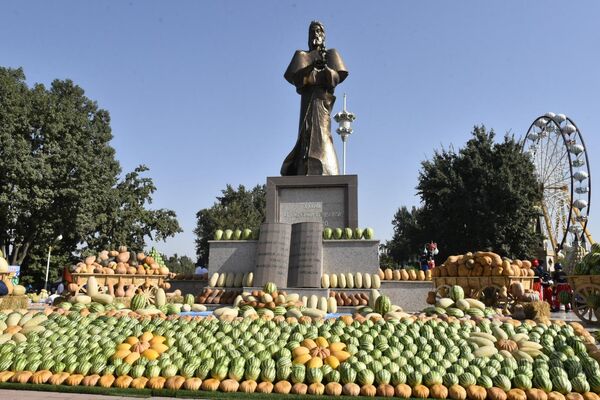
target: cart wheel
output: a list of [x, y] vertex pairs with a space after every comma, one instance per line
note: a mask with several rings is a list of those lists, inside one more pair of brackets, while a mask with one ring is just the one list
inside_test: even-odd
[[156, 298], [156, 289], [158, 288], [150, 286], [152, 287], [141, 287], [137, 289], [137, 293], [143, 295], [146, 299], [146, 304], [155, 304]]
[[592, 297], [600, 296], [600, 286], [592, 285], [584, 285], [574, 289], [572, 297], [572, 307], [574, 312], [581, 320], [591, 324], [600, 324], [600, 320], [598, 318], [600, 313], [591, 305], [589, 303]]

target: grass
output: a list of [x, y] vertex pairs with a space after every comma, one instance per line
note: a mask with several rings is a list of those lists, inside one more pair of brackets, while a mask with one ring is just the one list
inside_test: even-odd
[[[267, 398], [270, 400], [287, 400], [302, 399], [329, 400], [337, 397], [331, 396], [300, 395], [286, 394], [272, 394], [255, 393], [249, 394], [237, 392], [238, 393], [230, 393], [199, 391], [158, 389], [160, 390], [144, 389], [127, 389], [60, 385], [38, 384], [0, 383], [0, 389], [23, 390], [51, 392], [104, 395], [115, 396], [121, 396], [145, 398], [154, 397], [192, 398], [227, 399], [262, 399]], [[384, 399], [384, 397], [373, 397], [370, 399]]]

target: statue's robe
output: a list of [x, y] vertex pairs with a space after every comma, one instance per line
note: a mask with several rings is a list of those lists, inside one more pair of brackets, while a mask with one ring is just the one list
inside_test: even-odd
[[296, 87], [297, 91], [301, 96], [300, 120], [297, 141], [293, 149], [284, 161], [281, 170], [281, 176], [294, 175], [339, 175], [339, 169], [337, 157], [331, 133], [331, 111], [335, 101], [334, 88], [347, 77], [348, 72], [339, 53], [334, 49], [327, 50], [326, 64], [323, 69], [317, 70], [314, 65], [318, 57], [317, 49], [309, 52], [298, 50], [294, 55], [284, 75], [285, 79]]

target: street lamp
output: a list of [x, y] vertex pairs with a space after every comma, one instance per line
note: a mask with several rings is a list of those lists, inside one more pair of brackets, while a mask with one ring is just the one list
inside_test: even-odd
[[337, 113], [334, 117], [339, 126], [335, 131], [341, 136], [343, 143], [343, 174], [346, 175], [346, 142], [348, 137], [353, 131], [351, 124], [356, 118], [355, 114], [351, 113], [346, 110], [346, 94], [344, 94], [343, 109], [341, 112]]
[[44, 290], [47, 290], [47, 286], [49, 273], [50, 262], [52, 246], [53, 244], [58, 242], [62, 240], [63, 236], [62, 235], [58, 235], [54, 241], [49, 247], [48, 254], [46, 271], [45, 278]]

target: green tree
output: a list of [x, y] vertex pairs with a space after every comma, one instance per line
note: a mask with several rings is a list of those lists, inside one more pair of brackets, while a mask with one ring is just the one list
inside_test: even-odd
[[391, 240], [386, 243], [388, 255], [397, 263], [403, 265], [416, 258], [423, 249], [424, 243], [428, 240], [424, 237], [424, 233], [419, 223], [419, 219], [421, 208], [412, 207], [410, 210], [405, 206], [401, 206], [396, 213], [392, 222], [394, 229], [394, 234]]
[[185, 255], [180, 257], [176, 253], [169, 258], [163, 256], [166, 265], [170, 271], [179, 274], [193, 274], [196, 268], [195, 264], [191, 258]]
[[533, 256], [540, 239], [532, 227], [537, 215], [536, 207], [541, 199], [541, 191], [536, 182], [534, 166], [527, 156], [521, 151], [521, 146], [514, 138], [507, 135], [502, 142], [494, 143], [494, 131], [487, 132], [484, 126], [475, 126], [472, 137], [458, 153], [452, 150], [436, 151], [432, 159], [422, 163], [417, 189], [423, 204], [418, 220], [427, 238], [437, 241], [441, 259], [450, 254], [459, 254], [475, 250], [494, 250], [503, 256], [523, 258]]
[[[119, 183], [120, 166], [110, 145], [112, 137], [109, 113], [85, 96], [83, 89], [69, 80], [54, 80], [48, 89], [40, 83], [28, 88], [23, 69], [0, 68], [0, 246], [8, 257], [10, 264], [22, 265], [22, 274], [33, 276], [37, 282], [42, 280], [48, 246], [53, 244], [53, 266], [68, 262], [75, 252], [84, 248], [88, 243], [99, 244], [103, 239], [106, 226], [116, 225], [115, 220], [122, 210], [114, 210], [114, 205], [136, 204], [137, 217], [125, 220], [130, 226], [121, 226], [123, 230], [138, 229], [140, 224], [158, 232], [156, 237], [165, 237], [178, 230], [173, 224], [174, 214], [168, 213], [169, 221], [158, 223], [140, 211], [149, 200], [153, 189], [144, 193], [124, 194], [123, 185], [136, 184], [138, 170]], [[64, 238], [54, 245], [54, 240], [60, 233]], [[57, 277], [57, 271], [53, 271], [52, 277]]]
[[247, 191], [244, 185], [239, 185], [237, 190], [228, 184], [212, 207], [200, 210], [197, 214], [197, 226], [194, 232], [196, 235], [196, 249], [199, 265], [208, 265], [208, 240], [212, 239], [217, 229], [243, 229], [247, 228], [257, 231], [265, 219], [266, 197], [266, 189], [265, 185], [258, 185]]

